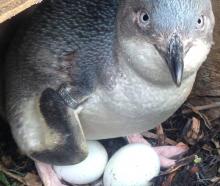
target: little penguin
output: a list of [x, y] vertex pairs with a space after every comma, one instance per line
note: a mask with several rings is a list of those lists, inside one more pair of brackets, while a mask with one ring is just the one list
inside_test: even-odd
[[49, 0], [43, 2], [19, 30], [12, 43], [7, 56], [6, 65], [6, 114], [12, 130], [13, 135], [20, 149], [33, 159], [49, 164], [58, 165], [68, 165], [80, 162], [87, 156], [86, 140], [99, 140], [126, 136], [139, 133], [153, 128], [158, 124], [164, 121], [176, 111], [184, 102], [188, 96], [193, 86], [198, 69], [205, 60], [213, 43], [213, 30], [215, 22], [210, 0], [94, 0]]

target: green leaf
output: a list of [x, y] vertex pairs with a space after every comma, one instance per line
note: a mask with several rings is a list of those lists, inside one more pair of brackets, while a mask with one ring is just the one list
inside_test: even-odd
[[10, 184], [7, 178], [2, 171], [1, 173], [0, 171], [0, 181], [3, 185], [4, 183], [4, 186], [10, 186]]
[[194, 163], [196, 164], [200, 164], [202, 162], [202, 158], [197, 155], [195, 155]]

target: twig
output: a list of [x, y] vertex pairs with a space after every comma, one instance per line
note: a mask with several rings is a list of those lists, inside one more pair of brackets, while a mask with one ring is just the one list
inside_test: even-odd
[[15, 180], [23, 184], [23, 185], [27, 185], [26, 184], [25, 180], [21, 177], [14, 174], [8, 171], [4, 166], [0, 164], [0, 171], [2, 172], [7, 176], [14, 179]]
[[202, 111], [216, 108], [220, 107], [220, 102], [216, 102], [211, 104], [200, 106], [195, 106], [191, 108], [193, 109], [187, 109], [182, 111], [183, 114], [188, 114], [194, 112], [193, 110], [200, 111]]
[[[212, 129], [212, 127], [211, 123], [205, 114], [202, 114], [198, 109], [198, 107], [206, 107], [204, 106], [197, 106], [195, 107], [191, 105], [187, 105], [188, 108], [190, 108], [189, 111], [190, 109], [190, 113], [194, 113], [200, 117], [204, 122], [205, 126], [210, 130]], [[184, 111], [181, 112], [184, 114]], [[219, 101], [218, 103], [220, 103]]]
[[195, 155], [195, 154], [188, 157], [186, 157], [176, 162], [176, 166], [171, 167], [171, 168], [164, 172], [159, 175], [160, 176], [164, 176], [175, 172], [181, 168], [187, 165], [192, 162], [193, 162], [194, 158], [195, 160]]
[[165, 137], [164, 131], [162, 125], [159, 125], [156, 129], [156, 130], [158, 137], [158, 144], [160, 145], [164, 145], [165, 144], [165, 140], [166, 136]]
[[217, 186], [220, 182], [220, 177], [216, 177], [211, 180], [213, 183], [213, 184], [209, 186]]
[[[141, 134], [144, 136], [144, 137], [158, 140], [159, 139], [158, 135], [155, 134], [147, 131]], [[175, 141], [171, 139], [166, 137], [165, 139], [165, 143], [168, 144], [172, 145], [176, 145], [179, 144]]]

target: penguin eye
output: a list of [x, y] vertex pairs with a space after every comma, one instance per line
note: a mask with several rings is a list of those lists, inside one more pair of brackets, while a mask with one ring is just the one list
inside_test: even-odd
[[141, 16], [142, 22], [148, 22], [149, 21], [149, 17], [148, 13], [143, 13]]
[[202, 29], [204, 26], [205, 19], [203, 15], [201, 16], [197, 19], [197, 24], [196, 28], [198, 29]]
[[138, 22], [140, 26], [145, 26], [149, 24], [150, 18], [148, 13], [146, 12], [139, 12], [138, 15]]

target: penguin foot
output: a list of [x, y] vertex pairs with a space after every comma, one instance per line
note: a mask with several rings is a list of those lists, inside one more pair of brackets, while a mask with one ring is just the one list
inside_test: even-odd
[[[175, 146], [162, 146], [154, 147], [154, 149], [157, 153], [160, 159], [160, 161], [161, 167], [166, 168], [170, 167], [176, 164], [176, 160], [172, 158], [179, 155], [180, 155], [184, 153], [188, 150], [188, 148], [185, 144], [181, 143], [180, 143]], [[42, 181], [44, 186], [68, 186], [63, 183], [62, 183], [53, 169], [53, 168], [51, 165], [47, 164], [37, 161], [35, 161], [36, 167], [39, 175]], [[150, 145], [144, 138], [142, 135], [138, 134], [134, 134], [134, 135], [127, 136], [127, 139], [129, 143], [142, 143]]]
[[[176, 161], [177, 160], [173, 159], [172, 158], [182, 154], [186, 152], [188, 150], [188, 146], [182, 143], [180, 143], [175, 146], [162, 146], [154, 147], [154, 149], [157, 153], [160, 159], [160, 164], [162, 168], [168, 168], [174, 165], [175, 165]], [[134, 134], [127, 137], [129, 143], [142, 143], [150, 145], [144, 138], [142, 135], [138, 134]]]
[[61, 182], [53, 169], [51, 165], [37, 161], [35, 161], [35, 165], [37, 169], [39, 175], [44, 186], [68, 186], [62, 183]]

